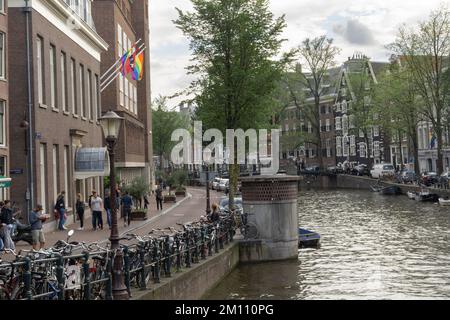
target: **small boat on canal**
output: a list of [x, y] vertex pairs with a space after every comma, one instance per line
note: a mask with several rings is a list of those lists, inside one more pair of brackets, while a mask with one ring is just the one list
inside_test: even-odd
[[439, 204], [442, 206], [450, 206], [450, 199], [446, 198], [448, 199], [443, 198], [439, 198]]
[[416, 194], [418, 193], [409, 191], [407, 193], [408, 198], [412, 200], [415, 200]]
[[384, 195], [396, 195], [401, 194], [401, 189], [397, 186], [388, 186], [384, 187], [379, 185], [372, 185], [371, 188], [373, 192], [378, 192]]
[[299, 240], [298, 247], [301, 248], [318, 248], [320, 245], [320, 236], [318, 233], [304, 229], [300, 228], [298, 230]]
[[415, 196], [415, 200], [421, 202], [438, 202], [440, 197], [437, 194], [431, 193], [428, 191], [424, 191], [417, 193]]

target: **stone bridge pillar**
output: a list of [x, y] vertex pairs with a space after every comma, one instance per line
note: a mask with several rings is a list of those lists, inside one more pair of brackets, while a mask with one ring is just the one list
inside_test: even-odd
[[241, 244], [240, 251], [240, 256], [241, 262], [251, 262], [285, 260], [298, 257], [298, 214], [297, 209], [298, 187], [298, 182], [300, 178], [296, 176], [278, 175], [274, 176], [255, 176], [241, 179], [242, 183], [242, 195], [244, 212], [248, 214], [248, 226], [246, 238]]

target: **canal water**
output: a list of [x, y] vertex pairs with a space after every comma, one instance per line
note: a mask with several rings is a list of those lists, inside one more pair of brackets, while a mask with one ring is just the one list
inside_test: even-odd
[[254, 265], [241, 265], [234, 271], [216, 288], [204, 298], [209, 299], [371, 299], [450, 299], [450, 208], [428, 203], [419, 203], [404, 196], [385, 196], [375, 193], [360, 191], [314, 191], [302, 192], [299, 198], [299, 216], [300, 226], [321, 233], [321, 249], [300, 249], [297, 261], [266, 263]]

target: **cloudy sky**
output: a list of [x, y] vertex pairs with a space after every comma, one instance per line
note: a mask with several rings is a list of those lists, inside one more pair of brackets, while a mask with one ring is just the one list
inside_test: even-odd
[[[414, 24], [418, 21], [426, 19], [431, 9], [437, 9], [443, 0], [292, 0], [271, 0], [271, 9], [276, 16], [286, 14], [287, 27], [285, 31], [284, 38], [289, 40], [285, 44], [285, 51], [300, 44], [305, 38], [318, 36], [324, 34], [335, 39], [335, 44], [343, 50], [337, 62], [344, 61], [355, 52], [361, 52], [377, 61], [387, 61], [389, 53], [384, 49], [384, 45], [392, 42], [395, 38], [397, 28], [403, 23]], [[177, 18], [176, 7], [186, 11], [192, 8], [189, 0], [150, 0], [152, 95], [155, 99], [158, 95], [170, 96], [186, 88], [191, 80], [186, 74], [185, 68], [189, 63], [190, 55], [188, 42], [181, 32], [175, 27], [172, 21]], [[174, 99], [169, 102], [169, 107], [175, 107], [180, 99]]]

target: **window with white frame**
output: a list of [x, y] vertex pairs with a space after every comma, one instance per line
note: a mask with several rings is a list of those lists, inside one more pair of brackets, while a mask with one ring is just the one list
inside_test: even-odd
[[342, 103], [342, 111], [343, 113], [347, 113], [347, 102], [345, 99]]
[[96, 120], [98, 120], [102, 115], [101, 108], [100, 91], [100, 87], [99, 76], [97, 75], [95, 75], [95, 86], [94, 84], [95, 91], [94, 98], [96, 106], [97, 113], [96, 114]]
[[336, 112], [341, 112], [342, 110], [341, 105], [342, 104], [338, 102], [337, 104], [336, 102]]
[[341, 119], [343, 118], [339, 117], [337, 117], [336, 116], [335, 121], [336, 130], [342, 130], [342, 124]]
[[[0, 156], [0, 176], [7, 176], [7, 172], [8, 168], [6, 167], [7, 161], [6, 162], [6, 157]], [[6, 189], [4, 188], [0, 188], [0, 201], [2, 201], [6, 200]]]
[[58, 109], [57, 106], [57, 79], [56, 81], [57, 74], [56, 53], [56, 49], [54, 45], [50, 45], [50, 49], [49, 53], [50, 59], [49, 58], [50, 64], [49, 62], [50, 68], [50, 88], [51, 98], [50, 103], [51, 101], [51, 107], [54, 109]]
[[80, 88], [79, 93], [80, 91], [80, 103], [81, 117], [84, 118], [87, 116], [86, 109], [85, 82], [84, 67], [81, 63], [80, 65], [79, 84]]
[[59, 192], [58, 187], [59, 189], [59, 168], [58, 145], [53, 145], [52, 153], [52, 157], [53, 179], [53, 199], [56, 201]]
[[0, 146], [5, 146], [6, 144], [6, 113], [5, 115], [6, 109], [6, 103], [4, 100], [0, 100]]
[[1, 79], [5, 79], [6, 75], [6, 37], [5, 33], [1, 32], [0, 33], [0, 77]]
[[342, 118], [342, 126], [343, 134], [344, 136], [348, 134], [348, 131], [349, 127], [348, 129], [349, 125], [348, 127], [349, 122], [348, 124], [348, 119], [347, 115], [344, 115]]
[[93, 93], [92, 78], [92, 74], [91, 70], [88, 69], [87, 82], [87, 91], [88, 89], [87, 96], [87, 117], [92, 120], [94, 119], [93, 110], [94, 112], [93, 103]]
[[379, 157], [380, 155], [380, 143], [379, 141], [375, 141], [374, 144], [374, 155], [375, 157]]
[[69, 150], [69, 146], [64, 146], [63, 164], [64, 166], [64, 191], [66, 192], [65, 203], [67, 207], [71, 202], [70, 201], [71, 193], [69, 189], [69, 171], [68, 173], [69, 167], [69, 161], [70, 157]]
[[70, 70], [71, 86], [71, 98], [72, 112], [75, 116], [76, 115], [78, 114], [77, 109], [77, 93], [76, 68], [76, 63], [74, 59], [72, 57], [71, 62]]
[[341, 157], [342, 155], [342, 138], [341, 136], [337, 136], [336, 139], [336, 155], [337, 157]]
[[319, 120], [319, 132], [322, 132], [322, 120]]
[[40, 170], [40, 200], [39, 198], [40, 203], [45, 211], [46, 211], [47, 205], [47, 194], [46, 190], [47, 186], [46, 162], [46, 145], [44, 144], [40, 144], [40, 164], [39, 162]]
[[330, 119], [326, 119], [326, 132], [330, 132], [331, 130], [331, 128]]
[[365, 158], [367, 157], [366, 150], [366, 146], [364, 142], [360, 142], [362, 143], [359, 143], [359, 154], [360, 158]]
[[332, 140], [328, 139], [326, 141], [326, 149], [327, 157], [330, 158], [331, 156], [331, 141]]
[[41, 105], [45, 104], [44, 86], [45, 84], [44, 68], [43, 49], [43, 40], [42, 38], [38, 36], [36, 42], [36, 59], [37, 71], [38, 93], [38, 101]]
[[373, 133], [374, 137], [378, 137], [379, 135], [379, 126], [374, 126], [373, 129]]
[[4, 1], [5, 2], [4, 0], [0, 0], [0, 13], [5, 13], [5, 5]]
[[350, 137], [350, 155], [352, 156], [356, 156], [356, 140], [354, 135], [353, 135], [351, 136]]
[[63, 52], [61, 52], [60, 60], [61, 86], [61, 102], [62, 110], [65, 112], [69, 112], [69, 109], [67, 99], [67, 77], [66, 54]]
[[349, 140], [348, 136], [345, 136], [343, 139], [343, 156], [349, 156]]
[[351, 129], [355, 128], [355, 117], [354, 115], [350, 115], [348, 119], [349, 119], [349, 129]]
[[359, 129], [359, 136], [360, 138], [364, 138], [364, 131], [361, 129]]

